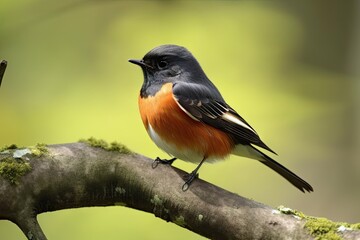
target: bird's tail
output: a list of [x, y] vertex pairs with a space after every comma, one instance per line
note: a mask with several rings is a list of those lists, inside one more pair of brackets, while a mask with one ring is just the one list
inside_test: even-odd
[[312, 193], [313, 189], [311, 185], [291, 171], [262, 152], [254, 147], [250, 145], [246, 145], [246, 146], [243, 145], [237, 149], [239, 151], [235, 151], [234, 154], [251, 158], [258, 160], [262, 163], [270, 168], [279, 174], [286, 179], [297, 188], [301, 191], [303, 192], [307, 191]]

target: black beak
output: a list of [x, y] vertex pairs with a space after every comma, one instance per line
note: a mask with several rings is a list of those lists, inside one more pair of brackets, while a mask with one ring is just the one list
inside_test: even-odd
[[147, 64], [142, 60], [129, 59], [128, 61], [131, 63], [138, 65], [141, 67], [144, 67], [152, 69], [154, 67], [151, 67], [151, 66]]

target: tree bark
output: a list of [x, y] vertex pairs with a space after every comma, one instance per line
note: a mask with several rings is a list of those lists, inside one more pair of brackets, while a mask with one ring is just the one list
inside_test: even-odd
[[[125, 154], [118, 151], [112, 151], [82, 143], [72, 143], [47, 146], [47, 152], [43, 154], [36, 154], [31, 150], [17, 157], [30, 163], [31, 170], [25, 174], [17, 181], [13, 183], [0, 176], [0, 219], [7, 219], [17, 224], [22, 230], [28, 239], [46, 239], [35, 217], [41, 213], [64, 209], [95, 206], [107, 206], [120, 205], [151, 213], [158, 217], [176, 224], [211, 239], [313, 239], [308, 230], [304, 228], [305, 220], [294, 216], [284, 214], [272, 208], [232, 193], [199, 179], [195, 180], [187, 191], [182, 191], [183, 178], [187, 173], [172, 166], [159, 164], [156, 168], [152, 168], [153, 160], [134, 153]], [[16, 150], [8, 150], [0, 153], [0, 160], [15, 156]], [[350, 237], [360, 237], [359, 230], [346, 232]]]
[[0, 88], [1, 86], [2, 80], [7, 66], [7, 62], [6, 60], [2, 60], [0, 63]]

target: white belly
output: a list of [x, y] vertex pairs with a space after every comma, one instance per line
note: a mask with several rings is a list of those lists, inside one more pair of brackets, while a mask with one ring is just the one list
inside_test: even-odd
[[193, 151], [189, 149], [178, 149], [175, 145], [165, 141], [157, 134], [150, 124], [149, 125], [148, 130], [148, 134], [158, 147], [170, 155], [174, 157], [178, 158], [182, 160], [191, 162], [195, 163], [199, 163], [204, 157], [203, 155], [197, 152]]

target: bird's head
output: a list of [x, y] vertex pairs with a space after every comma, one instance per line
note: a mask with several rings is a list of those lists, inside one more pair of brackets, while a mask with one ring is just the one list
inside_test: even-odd
[[146, 54], [143, 59], [139, 60], [130, 59], [129, 62], [138, 65], [142, 68], [144, 75], [144, 83], [162, 83], [180, 81], [192, 81], [195, 79], [200, 80], [205, 77], [206, 77], [198, 62], [189, 51], [185, 48], [180, 46], [174, 45], [162, 45], [153, 49]]

